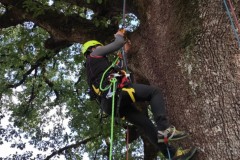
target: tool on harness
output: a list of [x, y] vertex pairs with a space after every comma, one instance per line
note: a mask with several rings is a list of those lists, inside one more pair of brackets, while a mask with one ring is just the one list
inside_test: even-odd
[[[110, 151], [110, 157], [109, 155], [110, 160], [111, 160], [112, 154], [113, 135], [113, 130], [114, 116], [115, 108], [114, 110], [115, 102], [115, 95], [117, 95], [118, 99], [116, 109], [116, 116], [118, 117], [116, 122], [119, 123], [120, 121], [120, 116], [119, 111], [121, 103], [122, 97], [122, 90], [124, 89], [123, 87], [127, 85], [130, 82], [128, 78], [130, 77], [130, 74], [128, 74], [123, 70], [118, 71], [120, 72], [110, 74], [108, 77], [108, 78], [111, 83], [112, 84], [114, 85], [109, 85], [113, 87], [112, 88], [110, 87], [108, 93], [106, 97], [108, 98], [112, 97], [112, 109], [111, 126], [111, 134]], [[121, 89], [117, 91], [117, 89]], [[128, 159], [128, 155], [127, 153], [127, 157]], [[131, 97], [132, 99], [132, 96]], [[128, 142], [128, 139], [127, 140]]]
[[116, 73], [111, 73], [108, 78], [111, 79], [113, 77], [115, 77], [118, 81], [117, 89], [118, 88], [120, 89], [127, 85], [130, 81], [129, 78], [130, 78], [130, 74], [123, 70], [120, 70]]
[[[117, 86], [116, 90], [112, 90], [112, 88], [109, 88], [108, 93], [107, 92], [106, 98], [110, 98], [114, 96], [116, 93], [118, 100], [117, 99], [116, 117], [118, 117], [117, 121], [115, 122], [118, 123], [120, 122], [120, 116], [119, 111], [120, 107], [120, 103], [122, 99], [122, 90], [124, 90], [124, 88], [122, 88], [130, 83], [128, 82], [130, 82], [128, 78], [130, 75], [131, 74], [127, 74], [124, 70], [121, 70], [116, 73], [112, 73], [108, 76], [108, 80], [111, 81], [112, 78], [116, 78], [117, 82], [116, 81]], [[131, 94], [130, 97], [132, 98]]]

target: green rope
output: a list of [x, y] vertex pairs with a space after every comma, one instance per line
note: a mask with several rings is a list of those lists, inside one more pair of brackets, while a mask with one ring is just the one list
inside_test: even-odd
[[109, 89], [112, 85], [112, 83], [104, 88], [102, 88], [103, 81], [107, 72], [113, 67], [114, 67], [117, 62], [119, 59], [119, 57], [117, 57], [115, 61], [105, 70], [101, 78], [100, 85], [99, 87], [101, 91], [105, 91]]
[[114, 111], [115, 99], [116, 87], [117, 79], [115, 78], [111, 78], [110, 81], [111, 82], [108, 86], [107, 85], [104, 89], [102, 85], [103, 85], [103, 81], [107, 72], [113, 67], [114, 67], [119, 59], [119, 57], [117, 57], [115, 61], [105, 70], [101, 78], [100, 85], [99, 87], [101, 91], [105, 91], [111, 88], [112, 86], [112, 93], [113, 91], [112, 100], [112, 107], [111, 124], [111, 130], [110, 143], [110, 147], [109, 160], [113, 159], [112, 158], [113, 139], [114, 125]]
[[110, 149], [109, 160], [110, 160], [112, 159], [113, 141], [114, 125], [114, 111], [115, 101], [116, 85], [117, 80], [116, 78], [112, 78], [110, 81], [113, 86], [113, 90], [112, 101], [112, 108], [111, 123], [111, 132], [110, 145]]

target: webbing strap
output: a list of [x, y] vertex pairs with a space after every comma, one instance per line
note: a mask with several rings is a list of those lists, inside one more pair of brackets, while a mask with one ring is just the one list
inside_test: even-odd
[[135, 98], [133, 94], [134, 92], [135, 94], [135, 92], [134, 88], [122, 88], [122, 91], [126, 91], [129, 95], [132, 101], [132, 102], [136, 102]]

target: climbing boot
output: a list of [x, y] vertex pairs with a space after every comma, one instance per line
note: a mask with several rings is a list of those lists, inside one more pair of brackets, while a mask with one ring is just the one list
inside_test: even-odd
[[168, 141], [170, 141], [179, 140], [184, 138], [188, 136], [188, 134], [186, 132], [182, 131], [175, 130], [177, 129], [173, 126], [170, 126], [170, 127], [163, 131], [158, 131], [158, 143], [168, 143]]
[[194, 154], [196, 153], [197, 149], [196, 147], [191, 147], [193, 148], [182, 150], [184, 149], [178, 148], [178, 149], [175, 154], [175, 156], [170, 160], [188, 160], [193, 157]]

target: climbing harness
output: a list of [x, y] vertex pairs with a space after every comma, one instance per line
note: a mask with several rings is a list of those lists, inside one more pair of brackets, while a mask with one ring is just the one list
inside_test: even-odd
[[[122, 47], [121, 53], [115, 60], [104, 72], [101, 78], [99, 88], [100, 90], [93, 88], [95, 92], [99, 93], [104, 92], [108, 90], [108, 92], [106, 96], [106, 98], [112, 98], [112, 102], [111, 121], [111, 130], [110, 143], [109, 160], [112, 160], [113, 141], [114, 125], [115, 100], [117, 89], [118, 88], [123, 88], [126, 84], [126, 83], [130, 81], [130, 75], [128, 72], [127, 63], [126, 61], [124, 49]], [[117, 62], [123, 60], [123, 63], [126, 69], [126, 73], [122, 70], [120, 70], [120, 73], [111, 73], [106, 77], [106, 75], [110, 70], [116, 66], [118, 66]], [[125, 30], [124, 28], [125, 26], [125, 12], [126, 0], [123, 0], [123, 27], [121, 30], [124, 34]], [[122, 93], [121, 94], [122, 90], [118, 96], [117, 110], [116, 113], [119, 114], [119, 110]], [[110, 84], [104, 87], [103, 86], [103, 82], [105, 78], [107, 78], [110, 82]], [[118, 85], [117, 83], [119, 78], [121, 79], [120, 83]], [[131, 96], [132, 100], [134, 98], [133, 95]], [[122, 68], [123, 65], [121, 64], [120, 68]], [[127, 90], [127, 92], [131, 92], [132, 95], [132, 92]], [[127, 160], [128, 158], [128, 153], [127, 155]]]
[[[226, 9], [228, 17], [229, 17], [232, 28], [235, 36], [238, 43], [239, 50], [240, 48], [240, 39], [238, 34], [239, 31], [240, 32], [239, 28], [240, 29], [238, 21], [236, 17], [235, 11], [234, 10], [232, 6], [232, 4], [230, 0], [228, 0], [231, 10], [232, 14], [235, 18], [235, 23], [237, 24], [235, 24], [234, 23], [233, 19], [231, 15], [230, 10], [227, 4], [226, 0], [222, 0], [224, 1], [224, 5]], [[238, 32], [237, 33], [237, 29], [236, 30], [235, 26], [236, 25], [237, 28], [238, 28]]]
[[119, 57], [117, 57], [113, 63], [105, 70], [101, 78], [100, 82], [100, 86], [99, 87], [101, 91], [105, 91], [109, 89], [110, 89], [110, 88], [112, 84], [112, 83], [104, 88], [103, 89], [102, 83], [103, 85], [103, 81], [106, 77], [106, 72], [107, 74], [109, 70], [110, 72], [110, 69], [114, 68], [115, 65], [119, 59]]
[[[122, 80], [120, 84], [117, 84], [118, 80], [117, 78], [125, 78], [131, 75], [124, 73], [126, 72], [121, 71], [121, 73], [112, 73], [106, 77], [106, 74], [116, 65], [118, 60], [119, 60], [119, 57], [117, 57], [113, 63], [105, 70], [101, 78], [101, 79], [99, 87], [101, 92], [107, 91], [108, 89], [108, 92], [106, 96], [106, 98], [112, 98], [112, 104], [111, 121], [111, 129], [110, 144], [110, 148], [109, 159], [111, 160], [112, 158], [113, 142], [114, 124], [114, 118], [115, 104], [115, 100], [117, 89], [118, 88], [122, 87], [122, 86], [124, 83]], [[108, 78], [110, 82], [110, 84], [104, 87], [103, 86], [103, 82], [105, 78]], [[118, 98], [117, 109], [118, 110], [119, 110], [121, 97], [121, 93], [120, 93]], [[118, 115], [118, 111], [117, 112]]]

